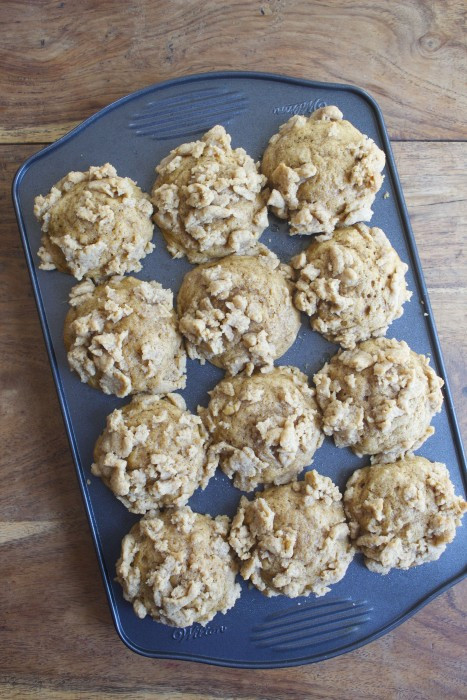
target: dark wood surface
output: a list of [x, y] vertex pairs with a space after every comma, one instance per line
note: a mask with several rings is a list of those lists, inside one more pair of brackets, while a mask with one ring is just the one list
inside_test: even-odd
[[10, 199], [11, 177], [25, 158], [112, 100], [153, 82], [189, 73], [223, 69], [268, 70], [319, 80], [356, 83], [369, 90], [381, 105], [388, 126], [427, 281], [463, 435], [467, 434], [465, 375], [467, 276], [465, 248], [467, 174], [465, 54], [462, 1], [379, 2], [282, 0], [230, 2], [167, 0], [53, 2], [5, 0], [0, 5], [0, 206], [0, 419], [0, 559], [2, 576], [0, 602], [0, 697], [19, 699], [131, 698], [236, 699], [325, 698], [421, 700], [466, 698], [465, 625], [467, 583], [458, 584], [388, 635], [350, 654], [315, 665], [270, 671], [248, 671], [210, 667], [192, 663], [144, 659], [125, 649], [113, 629], [72, 464], [40, 329]]

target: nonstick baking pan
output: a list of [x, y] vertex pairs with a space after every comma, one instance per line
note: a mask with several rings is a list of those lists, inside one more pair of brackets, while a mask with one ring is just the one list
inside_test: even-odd
[[[242, 597], [226, 615], [218, 614], [206, 627], [172, 628], [155, 622], [150, 618], [138, 619], [114, 579], [121, 540], [136, 520], [90, 470], [94, 443], [104, 427], [107, 413], [129, 401], [107, 396], [84, 384], [68, 368], [62, 335], [69, 291], [76, 281], [65, 273], [39, 271], [37, 253], [40, 243], [40, 227], [33, 215], [34, 196], [46, 193], [66, 172], [111, 162], [120, 175], [134, 178], [144, 191], [150, 191], [158, 162], [180, 143], [198, 138], [214, 124], [223, 124], [232, 137], [233, 147], [243, 147], [255, 160], [260, 158], [271, 136], [293, 114], [307, 114], [324, 105], [337, 105], [349, 120], [386, 152], [385, 180], [375, 202], [371, 224], [382, 228], [409, 269], [407, 279], [413, 298], [405, 304], [403, 316], [390, 326], [387, 336], [406, 340], [414, 351], [429, 355], [435, 371], [445, 379], [443, 411], [432, 419], [436, 432], [416, 453], [431, 460], [446, 462], [457, 493], [466, 494], [465, 460], [432, 313], [407, 212], [382, 114], [373, 98], [357, 87], [316, 82], [271, 74], [223, 72], [190, 76], [150, 86], [109, 105], [53, 144], [28, 159], [20, 168], [13, 183], [14, 205], [57, 391], [109, 603], [118, 634], [130, 649], [150, 657], [182, 659], [242, 668], [271, 668], [315, 662], [355, 649], [391, 630], [465, 575], [467, 528], [463, 527], [438, 561], [384, 576], [369, 571], [358, 554], [344, 577], [326, 596], [289, 599], [283, 596], [268, 598], [242, 581]], [[312, 330], [305, 316], [296, 342], [276, 364], [295, 365], [311, 377], [338, 349]], [[172, 260], [156, 227], [154, 252], [144, 260], [140, 279], [156, 280], [177, 293], [185, 273], [192, 267], [185, 259]], [[201, 513], [234, 515], [241, 494], [219, 470], [204, 491], [196, 491], [188, 504]], [[370, 461], [356, 457], [349, 449], [337, 449], [328, 437], [315, 455], [313, 468], [333, 479], [342, 491], [351, 472]], [[186, 390], [181, 391], [191, 411], [208, 402], [208, 392], [224, 374], [212, 365], [189, 360]], [[287, 224], [270, 215], [270, 224], [261, 239], [285, 261], [310, 244], [310, 236], [287, 236]]]

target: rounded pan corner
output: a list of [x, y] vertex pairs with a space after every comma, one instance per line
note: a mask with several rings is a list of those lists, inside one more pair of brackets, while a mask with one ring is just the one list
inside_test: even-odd
[[375, 110], [382, 125], [384, 123], [382, 110], [377, 101], [370, 92], [359, 86], [352, 84], [342, 83], [338, 83], [333, 85], [338, 89], [343, 89], [349, 92], [353, 92], [361, 97]]
[[28, 157], [18, 168], [13, 178], [11, 186], [11, 194], [16, 216], [17, 221], [23, 241], [23, 246], [25, 246], [25, 241], [26, 231], [25, 233], [21, 212], [21, 208], [19, 202], [19, 189], [24, 175], [27, 171], [37, 155], [45, 149], [40, 149], [42, 150]]
[[18, 189], [24, 174], [28, 167], [33, 156], [30, 156], [19, 166], [13, 178], [11, 188], [11, 192], [14, 203], [16, 203], [17, 198], [18, 194]]
[[19, 210], [19, 205], [18, 201], [20, 185], [25, 174], [31, 165], [41, 156], [53, 149], [74, 132], [82, 127], [84, 122], [52, 143], [45, 146], [29, 156], [18, 168], [12, 181], [11, 191], [12, 193], [12, 198], [16, 209]]

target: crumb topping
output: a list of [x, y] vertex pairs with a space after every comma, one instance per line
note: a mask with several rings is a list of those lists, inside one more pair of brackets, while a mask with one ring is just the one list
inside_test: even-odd
[[58, 269], [71, 274], [80, 280], [88, 276], [98, 282], [110, 276], [139, 271], [142, 267], [140, 261], [155, 248], [152, 243], [153, 229], [150, 217], [153, 209], [149, 199], [131, 179], [119, 177], [114, 167], [108, 163], [100, 167], [91, 167], [85, 172], [70, 172], [52, 188], [48, 195], [35, 197], [34, 214], [41, 223], [42, 245], [38, 252], [41, 262], [39, 268], [46, 270]]
[[209, 461], [216, 467], [220, 465], [223, 471], [233, 480], [234, 486], [245, 491], [251, 490], [260, 484], [281, 484], [292, 480], [306, 466], [311, 464], [313, 455], [323, 440], [314, 392], [308, 385], [306, 376], [294, 367], [277, 367], [267, 374], [255, 374], [249, 377], [242, 374], [222, 381], [210, 392], [211, 400], [206, 410], [200, 407], [198, 411], [210, 435]]
[[455, 536], [456, 529], [461, 523], [461, 519], [467, 508], [467, 503], [459, 496], [455, 496], [454, 488], [445, 465], [441, 463], [433, 463], [422, 457], [414, 456], [392, 463], [375, 465], [354, 471], [347, 484], [343, 499], [353, 542], [364, 555], [366, 565], [371, 570], [385, 575], [393, 568], [405, 569], [438, 559]]
[[291, 598], [312, 593], [320, 596], [330, 591], [329, 586], [338, 581], [343, 577], [353, 557], [353, 549], [350, 543], [348, 527], [345, 520], [341, 494], [332, 481], [313, 470], [306, 473], [304, 481], [273, 487], [255, 495], [254, 501], [248, 501], [246, 497], [242, 497], [238, 511], [232, 522], [229, 540], [241, 562], [240, 573], [267, 596], [282, 594]]
[[311, 327], [332, 342], [340, 343], [344, 348], [353, 348], [359, 341], [384, 335], [390, 323], [402, 315], [404, 302], [412, 298], [406, 287], [405, 276], [408, 266], [402, 262], [382, 230], [377, 228], [369, 228], [362, 223], [354, 226], [337, 229], [331, 240], [312, 243], [308, 249], [293, 258], [292, 265], [296, 271], [296, 287], [294, 302], [297, 308], [310, 316]]
[[73, 288], [70, 293], [70, 309], [65, 322], [65, 341], [69, 366], [79, 374], [81, 381], [86, 382], [108, 394], [115, 394], [120, 397], [141, 391], [164, 393], [184, 387], [186, 359], [176, 327], [176, 319], [173, 307], [173, 293], [156, 282], [148, 282], [129, 277], [113, 277], [109, 282], [95, 286], [91, 280], [86, 280]]
[[379, 338], [362, 342], [351, 350], [341, 351], [314, 376], [317, 400], [323, 415], [323, 429], [326, 435], [332, 435], [337, 447], [350, 446], [358, 456], [370, 453], [372, 462], [391, 462], [404, 454], [414, 452], [435, 430], [430, 424], [433, 415], [441, 410], [443, 399], [441, 389], [444, 383], [429, 365], [429, 359], [412, 351], [404, 341], [384, 338]]
[[317, 110], [308, 117], [296, 115], [289, 119], [270, 140], [262, 161], [262, 172], [267, 176], [270, 192], [267, 203], [278, 217], [289, 219], [291, 235], [320, 233], [322, 240], [329, 238], [336, 227], [348, 225], [370, 220], [373, 213], [371, 207], [376, 193], [381, 187], [383, 180], [381, 173], [385, 164], [385, 155], [370, 138], [362, 134], [349, 122], [343, 119], [342, 113], [336, 106], [328, 106]]
[[206, 432], [199, 417], [188, 412], [183, 398], [176, 394], [169, 394], [163, 397], [148, 395], [137, 395], [132, 402], [121, 409], [116, 409], [108, 416], [106, 428], [96, 443], [92, 473], [101, 478], [117, 497], [131, 512], [144, 514], [151, 509], [184, 505], [198, 487], [205, 488], [214, 471], [213, 467], [206, 462]]
[[231, 138], [222, 126], [216, 125], [198, 141], [183, 144], [174, 149], [156, 168], [157, 178], [151, 196], [155, 209], [154, 220], [163, 232], [170, 253], [175, 257], [186, 255], [191, 262], [197, 263], [235, 253], [245, 253], [254, 245], [268, 223], [267, 210], [261, 194], [266, 178], [258, 172], [258, 166], [242, 148], [231, 149]]
[[151, 513], [143, 517], [123, 539], [120, 559], [117, 563], [117, 579], [122, 586], [125, 599], [132, 603], [137, 617], [144, 618], [148, 613], [157, 621], [176, 627], [186, 627], [196, 623], [206, 625], [217, 612], [225, 613], [233, 606], [240, 595], [241, 589], [235, 582], [236, 568], [227, 539], [229, 520], [224, 515], [213, 518], [193, 512], [187, 505], [179, 509]]

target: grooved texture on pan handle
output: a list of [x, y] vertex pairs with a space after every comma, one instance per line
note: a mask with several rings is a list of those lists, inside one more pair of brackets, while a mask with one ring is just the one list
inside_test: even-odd
[[327, 601], [319, 601], [299, 606], [293, 609], [275, 613], [266, 617], [264, 622], [253, 628], [250, 637], [251, 642], [257, 646], [278, 651], [294, 650], [340, 639], [349, 635], [370, 620], [373, 608], [368, 605], [366, 601], [353, 602], [350, 598]]
[[158, 140], [163, 140], [207, 131], [220, 122], [225, 125], [229, 123], [237, 116], [245, 111], [248, 106], [248, 99], [241, 91], [218, 87], [210, 87], [194, 91], [188, 91], [147, 103], [143, 111], [132, 115], [131, 120], [128, 125], [138, 136], [144, 136]]

